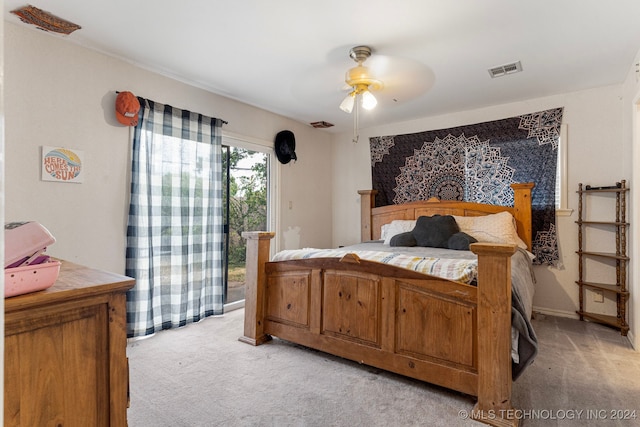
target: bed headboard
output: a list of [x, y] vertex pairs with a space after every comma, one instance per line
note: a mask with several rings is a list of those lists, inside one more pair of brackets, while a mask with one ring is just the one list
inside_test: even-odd
[[437, 214], [443, 215], [476, 216], [492, 214], [507, 211], [513, 215], [516, 221], [518, 234], [531, 251], [532, 239], [531, 206], [531, 191], [535, 183], [515, 183], [510, 185], [514, 191], [514, 206], [510, 207], [458, 201], [442, 201], [435, 198], [425, 201], [419, 201], [379, 207], [374, 207], [377, 190], [361, 190], [357, 192], [361, 195], [361, 241], [380, 240], [381, 226], [395, 220], [414, 220], [421, 216], [431, 216]]

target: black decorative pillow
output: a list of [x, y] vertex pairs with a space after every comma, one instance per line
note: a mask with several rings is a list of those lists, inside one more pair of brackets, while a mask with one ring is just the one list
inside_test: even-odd
[[454, 234], [460, 231], [455, 219], [450, 215], [440, 216], [442, 215], [435, 215], [431, 216], [422, 216], [417, 219], [416, 225], [412, 232], [418, 246], [447, 248], [449, 238]]
[[476, 243], [478, 240], [464, 232], [459, 232], [452, 235], [448, 240], [448, 248], [455, 250], [469, 250], [469, 245], [472, 243]]
[[411, 231], [407, 232], [401, 233], [392, 237], [390, 241], [390, 246], [395, 246], [412, 247], [417, 246], [416, 240]]

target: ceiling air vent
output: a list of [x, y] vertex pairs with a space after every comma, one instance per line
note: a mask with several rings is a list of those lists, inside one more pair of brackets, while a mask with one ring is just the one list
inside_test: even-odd
[[325, 121], [317, 121], [319, 122], [314, 122], [310, 123], [311, 126], [315, 128], [328, 128], [334, 126], [333, 124]]
[[515, 73], [522, 71], [522, 66], [519, 60], [516, 62], [507, 64], [491, 68], [488, 71], [491, 77], [493, 78]]
[[62, 19], [47, 12], [30, 5], [11, 11], [11, 13], [15, 14], [25, 23], [34, 25], [38, 28], [45, 31], [68, 35], [81, 28], [80, 26], [71, 22]]

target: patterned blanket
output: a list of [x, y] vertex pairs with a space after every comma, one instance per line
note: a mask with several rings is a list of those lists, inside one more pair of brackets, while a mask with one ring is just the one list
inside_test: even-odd
[[285, 250], [276, 254], [273, 261], [315, 258], [340, 258], [349, 253], [354, 253], [361, 259], [389, 264], [418, 272], [469, 284], [477, 278], [477, 259], [451, 259], [416, 256], [412, 254], [378, 251], [357, 251], [341, 249], [322, 249], [306, 248], [298, 250]]

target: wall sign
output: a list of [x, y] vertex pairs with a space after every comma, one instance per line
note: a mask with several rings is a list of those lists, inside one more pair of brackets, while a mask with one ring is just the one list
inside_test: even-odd
[[47, 146], [42, 146], [42, 168], [41, 179], [44, 181], [52, 181], [74, 183], [82, 183], [84, 177], [82, 160], [84, 156], [83, 152], [78, 150], [66, 148]]

